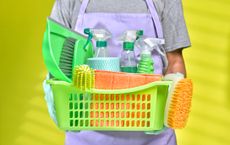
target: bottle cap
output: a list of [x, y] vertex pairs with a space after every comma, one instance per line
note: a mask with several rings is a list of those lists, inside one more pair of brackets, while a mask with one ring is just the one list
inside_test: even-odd
[[123, 44], [123, 48], [124, 50], [128, 50], [133, 51], [134, 49], [134, 42], [124, 42]]
[[138, 39], [142, 36], [144, 35], [144, 31], [142, 30], [138, 30], [140, 31], [137, 31], [136, 35], [137, 33], [137, 39]]
[[89, 28], [85, 28], [84, 31], [85, 34], [90, 34], [91, 33]]
[[96, 47], [107, 47], [107, 42], [105, 41], [96, 41]]

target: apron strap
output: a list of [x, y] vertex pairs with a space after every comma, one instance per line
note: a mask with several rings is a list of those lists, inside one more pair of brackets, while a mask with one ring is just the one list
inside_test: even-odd
[[[163, 36], [162, 25], [161, 25], [159, 17], [154, 4], [153, 1], [154, 0], [145, 0], [148, 8], [152, 17], [153, 21], [155, 25], [155, 29], [157, 37], [158, 38], [163, 38]], [[90, 0], [82, 0], [82, 4], [81, 4], [79, 12], [79, 16], [81, 17], [85, 14], [89, 1]]]
[[155, 29], [157, 36], [157, 38], [163, 38], [163, 31], [159, 16], [158, 14], [155, 6], [153, 0], [145, 0], [147, 4], [149, 10], [151, 14], [153, 21], [155, 25]]
[[79, 14], [77, 15], [84, 15], [84, 14], [86, 11], [89, 1], [90, 0], [82, 0], [82, 2], [79, 10]]

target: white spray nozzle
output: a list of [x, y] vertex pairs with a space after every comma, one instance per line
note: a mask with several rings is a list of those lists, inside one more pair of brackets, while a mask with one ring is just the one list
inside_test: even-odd
[[151, 54], [152, 51], [155, 50], [161, 55], [163, 56], [165, 55], [164, 51], [161, 46], [164, 44], [165, 44], [165, 40], [164, 39], [154, 38], [147, 38], [145, 39], [141, 39], [137, 40], [136, 45], [140, 50], [141, 48], [142, 54]]
[[92, 34], [94, 39], [97, 41], [105, 41], [111, 37], [111, 34], [108, 30], [104, 29], [85, 29], [86, 32], [87, 30]]
[[135, 42], [135, 40], [139, 37], [143, 35], [143, 30], [129, 30], [124, 33], [123, 34], [120, 38], [121, 41], [128, 42]]
[[158, 45], [162, 45], [166, 43], [165, 42], [164, 39], [152, 38], [147, 38], [143, 40], [150, 48], [153, 48]]

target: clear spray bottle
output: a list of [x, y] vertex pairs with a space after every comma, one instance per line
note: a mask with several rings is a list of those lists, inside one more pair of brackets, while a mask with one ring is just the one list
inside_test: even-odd
[[108, 57], [107, 41], [111, 36], [111, 34], [108, 30], [102, 29], [94, 29], [86, 28], [84, 31], [85, 34], [92, 35], [93, 37], [96, 41], [96, 46], [95, 53], [94, 57]]
[[123, 72], [136, 73], [137, 71], [137, 62], [136, 57], [134, 52], [135, 42], [137, 39], [143, 35], [143, 31], [141, 30], [128, 30], [130, 31], [126, 31], [122, 36], [121, 39], [123, 42], [123, 50], [121, 54], [121, 61], [120, 65], [122, 73]]
[[140, 73], [149, 74], [153, 74], [154, 72], [154, 63], [152, 57], [152, 51], [157, 51], [161, 56], [165, 57], [165, 55], [164, 51], [161, 46], [165, 43], [164, 39], [152, 38], [147, 38], [145, 39], [140, 39], [136, 41], [135, 46], [141, 50], [141, 58], [138, 64], [138, 68], [137, 72]]

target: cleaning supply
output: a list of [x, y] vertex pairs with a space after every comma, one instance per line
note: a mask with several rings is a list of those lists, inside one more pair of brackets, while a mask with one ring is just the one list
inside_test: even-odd
[[119, 57], [109, 57], [107, 45], [107, 41], [111, 36], [110, 32], [104, 29], [92, 29], [86, 28], [85, 30], [84, 28], [84, 33], [88, 35], [89, 37], [92, 36], [96, 41], [96, 43], [95, 54], [93, 58], [89, 58], [87, 59], [87, 63], [91, 68], [99, 70], [104, 70], [120, 72], [120, 61]]
[[48, 70], [55, 79], [63, 80], [64, 81], [71, 82], [72, 80], [72, 71], [75, 65], [79, 65], [87, 63], [86, 62], [87, 58], [93, 57], [93, 47], [92, 43], [88, 37], [88, 39], [79, 33], [73, 31], [67, 28], [61, 24], [49, 18], [47, 20], [47, 24], [46, 31], [44, 35], [42, 50], [43, 56], [45, 63], [46, 66]]
[[75, 66], [75, 68], [73, 74], [73, 85], [78, 89], [82, 91], [86, 91], [87, 89], [90, 90], [92, 88], [94, 88], [95, 80], [95, 73], [93, 69], [92, 69], [87, 65], [81, 65], [79, 66]]
[[63, 45], [60, 58], [59, 65], [59, 66], [62, 71], [68, 78], [72, 78], [72, 69], [74, 65], [73, 66], [74, 48], [76, 43], [76, 39], [69, 37], [70, 38], [66, 38]]
[[[166, 81], [157, 81], [141, 86], [133, 88], [123, 89], [107, 90], [91, 88], [84, 91], [79, 91], [73, 84], [61, 81], [53, 80], [49, 80], [48, 83], [51, 84], [51, 87], [54, 93], [54, 100], [58, 125], [62, 130], [69, 131], [94, 130], [95, 131], [141, 131], [148, 132], [156, 130], [160, 130], [163, 128], [164, 120], [164, 109], [167, 97], [167, 89], [170, 82]], [[91, 94], [86, 96], [85, 95], [86, 93]]]
[[161, 75], [153, 74], [135, 74], [119, 72], [103, 71], [99, 70], [95, 70], [95, 88], [97, 89], [112, 90], [119, 89], [123, 89], [132, 88], [140, 86], [145, 85], [152, 82], [159, 81], [163, 78], [162, 77]]
[[84, 31], [84, 33], [90, 36], [91, 34], [96, 41], [96, 49], [94, 57], [106, 57], [110, 56], [108, 54], [107, 44], [107, 40], [111, 37], [111, 33], [107, 30], [103, 29], [94, 29], [86, 28]]
[[136, 41], [135, 46], [141, 50], [141, 58], [138, 64], [138, 68], [137, 72], [140, 73], [150, 74], [154, 73], [154, 64], [152, 56], [152, 51], [157, 51], [158, 53], [164, 57], [165, 57], [165, 52], [164, 54], [163, 50], [160, 45], [163, 45], [165, 43], [164, 40], [165, 39], [153, 38], [144, 38], [146, 39], [141, 38]]
[[184, 79], [184, 75], [180, 73], [177, 73], [173, 74], [167, 74], [163, 79], [167, 81], [170, 80], [172, 81], [172, 85], [170, 87], [165, 110], [165, 122], [164, 124], [168, 127], [176, 129], [179, 128], [184, 128], [187, 122], [191, 106], [192, 98], [193, 85], [191, 79], [185, 78]]
[[121, 39], [123, 42], [123, 50], [121, 56], [121, 65], [120, 63], [121, 71], [123, 72], [136, 73], [137, 71], [137, 62], [136, 57], [134, 51], [134, 45], [136, 40], [143, 35], [143, 31], [141, 30], [128, 30], [122, 35]]
[[[79, 32], [83, 32], [86, 27], [101, 27], [106, 28], [113, 34], [113, 38], [117, 38], [122, 34], [124, 30], [131, 29], [137, 30], [138, 29], [143, 29], [146, 36], [151, 37], [156, 37], [163, 38], [162, 26], [153, 2], [152, 0], [145, 0], [144, 2], [148, 8], [148, 13], [105, 13], [88, 13], [86, 9], [91, 1], [89, 0], [83, 0], [80, 6], [80, 10], [78, 14], [78, 18], [76, 23], [73, 27]], [[80, 98], [77, 95], [77, 91], [73, 91], [75, 87], [68, 88], [63, 85], [55, 83], [57, 84], [52, 86], [52, 88], [59, 91], [55, 98], [59, 99], [63, 104], [62, 112], [65, 117], [61, 120], [65, 120], [67, 122], [61, 121], [62, 129], [71, 130], [90, 130], [116, 130], [120, 131], [124, 130], [129, 131], [133, 130], [146, 131], [151, 131], [158, 122], [153, 114], [157, 113], [161, 109], [157, 107], [162, 103], [158, 100], [165, 99], [165, 96], [156, 94], [157, 97], [151, 97], [150, 105], [153, 110], [149, 111], [151, 115], [151, 119], [147, 120], [141, 120], [140, 118], [132, 119], [127, 115], [127, 119], [128, 123], [132, 125], [136, 125], [141, 124], [138, 122], [145, 122], [146, 126], [145, 128], [141, 128], [136, 126], [132, 127], [130, 126], [121, 127], [119, 123], [125, 120], [117, 117], [107, 119], [101, 118], [92, 119], [90, 118], [75, 118], [75, 116], [69, 119], [66, 114], [70, 113], [63, 110], [68, 110], [68, 107], [64, 107], [67, 105], [68, 106], [68, 97], [70, 93], [76, 95], [78, 100]], [[117, 143], [124, 144], [136, 144], [137, 140], [138, 140], [139, 144], [146, 144], [146, 134], [139, 132], [135, 132], [123, 133], [125, 137], [120, 137], [121, 133], [112, 133], [112, 136], [109, 135], [110, 133], [100, 136], [100, 142], [97, 141], [98, 132], [90, 131], [84, 133], [84, 135], [76, 133], [67, 133], [67, 142], [78, 142], [82, 144], [90, 138], [92, 143], [91, 144], [99, 145], [103, 142], [108, 142], [108, 138], [112, 139], [112, 143], [115, 139]], [[162, 144], [162, 138], [165, 140], [170, 140], [170, 143], [173, 142], [170, 137], [174, 138], [174, 133], [169, 130], [168, 131], [156, 137], [156, 139], [149, 140], [149, 144]], [[110, 49], [110, 56], [119, 57], [121, 53], [120, 49], [120, 45], [117, 41], [113, 39], [109, 45]], [[70, 124], [72, 119], [74, 123], [78, 119], [84, 122], [91, 121], [93, 125], [85, 125], [81, 126], [77, 124]], [[159, 83], [155, 82], [157, 88], [152, 89], [148, 92], [141, 92], [144, 94], [154, 94], [155, 89], [163, 88], [159, 94], [163, 94], [162, 91], [164, 88], [160, 86], [158, 87]], [[108, 119], [110, 126], [102, 126], [95, 127], [97, 122], [100, 126], [102, 121], [107, 122]], [[131, 140], [124, 139], [129, 136], [134, 137], [138, 135], [138, 139]], [[157, 72], [161, 73], [162, 68], [161, 61], [159, 61], [159, 65]], [[111, 116], [115, 116], [117, 112], [115, 110], [108, 110], [109, 114], [111, 111]], [[94, 115], [97, 115], [101, 112], [92, 109]], [[101, 94], [102, 94], [103, 96], [104, 92], [100, 92], [97, 96], [95, 91], [95, 98]], [[116, 94], [108, 94], [109, 97], [116, 96]], [[82, 110], [78, 110], [73, 109], [73, 110], [79, 112]], [[160, 127], [154, 129], [159, 129], [162, 127], [162, 123]], [[57, 89], [62, 87], [62, 91]], [[114, 89], [113, 91], [109, 91], [110, 93], [114, 93]], [[122, 90], [121, 94], [126, 94]], [[63, 97], [58, 98], [58, 96], [67, 96]], [[121, 113], [120, 110], [119, 108], [118, 113]], [[111, 99], [108, 103], [112, 102]], [[127, 96], [132, 93], [128, 93]], [[89, 99], [88, 102], [92, 102]], [[64, 101], [66, 98], [67, 102]], [[76, 137], [71, 137], [74, 135]], [[103, 103], [105, 102], [103, 99]]]
[[118, 72], [120, 71], [120, 58], [118, 57], [97, 57], [95, 58], [88, 58], [87, 63], [91, 68], [99, 70], [105, 70], [109, 71]]
[[[91, 95], [90, 91], [93, 87], [94, 89], [95, 81], [95, 74], [93, 69], [92, 69], [87, 65], [79, 65], [81, 66], [76, 66], [73, 73], [73, 85], [79, 93], [83, 93], [79, 96], [79, 98], [75, 104], [74, 102], [75, 108], [75, 109], [78, 108], [82, 110], [86, 110], [89, 108], [89, 104], [86, 102], [83, 101], [86, 100], [90, 100], [92, 95]], [[78, 115], [81, 119], [82, 118], [89, 116], [89, 114], [90, 113], [86, 112], [84, 114], [81, 112], [80, 111]], [[72, 101], [76, 101], [76, 99], [72, 99]], [[77, 103], [82, 102], [79, 104]], [[82, 124], [82, 122], [79, 123]], [[76, 116], [76, 111], [75, 114]], [[76, 120], [75, 123], [76, 125]]]
[[120, 72], [116, 72], [99, 70], [94, 70], [87, 65], [81, 65], [75, 67], [73, 75], [73, 85], [79, 90], [84, 91], [89, 90], [93, 88], [97, 89], [112, 90], [121, 89], [125, 89], [137, 87], [148, 84], [156, 81], [160, 81], [162, 79], [162, 75], [154, 74], [133, 74]]
[[[133, 80], [130, 78], [142, 79], [145, 84], [153, 82], [161, 79], [160, 75], [151, 75], [131, 74], [132, 76], [127, 75], [127, 73], [114, 72], [108, 71], [103, 71], [93, 70], [88, 66], [86, 65], [76, 66], [73, 75], [73, 85], [79, 93], [83, 93], [83, 98], [78, 102], [82, 102], [79, 109], [76, 106], [75, 109], [80, 110], [85, 110], [83, 115], [80, 111], [79, 113], [75, 110], [74, 112], [78, 114], [79, 119], [84, 117], [86, 121], [90, 116], [90, 120], [87, 121], [87, 123], [81, 122], [80, 125], [78, 120], [75, 120], [75, 126], [87, 126], [99, 128], [102, 127], [120, 127], [124, 128], [129, 126], [133, 128], [138, 127], [150, 127], [150, 121], [146, 121], [151, 118], [150, 116], [150, 112], [144, 112], [140, 109], [147, 110], [151, 110], [150, 104], [151, 100], [151, 94], [141, 95], [121, 95], [97, 94], [93, 93], [93, 89], [102, 88], [104, 83], [108, 89], [108, 84], [106, 79], [110, 79], [106, 75], [111, 77], [110, 81], [114, 82], [114, 86], [117, 86], [117, 83], [122, 84], [121, 80], [122, 81], [128, 81], [121, 78], [120, 80], [121, 75], [125, 77], [125, 78], [129, 77], [128, 80]], [[121, 120], [110, 121], [109, 118], [113, 118], [115, 117]], [[144, 84], [134, 84], [137, 86], [130, 86], [130, 88], [140, 86]], [[142, 118], [144, 121], [133, 121], [138, 118]], [[121, 89], [125, 89], [125, 86], [120, 85]], [[129, 111], [122, 111], [125, 107]], [[132, 122], [125, 119], [132, 118]], [[129, 104], [130, 100], [132, 100], [132, 105]], [[114, 110], [114, 109], [118, 110], [123, 109], [119, 112]], [[100, 78], [104, 78], [105, 81], [100, 80]], [[95, 79], [99, 84], [95, 83], [94, 85]], [[138, 103], [141, 99], [143, 103]], [[70, 122], [70, 125], [73, 126], [73, 123]], [[119, 89], [117, 88], [109, 88], [110, 89]], [[111, 103], [107, 102], [111, 99]], [[143, 76], [140, 78], [136, 76]], [[132, 81], [129, 83], [133, 85]], [[85, 108], [90, 108], [90, 112], [88, 109]], [[85, 107], [89, 105], [91, 107]], [[73, 116], [71, 114], [71, 119]]]
[[[192, 86], [191, 80], [183, 78], [180, 74], [166, 75], [165, 80], [160, 82], [161, 77], [154, 75], [122, 73], [123, 72], [116, 72], [92, 70], [86, 65], [75, 67], [74, 76], [74, 80], [72, 84], [63, 81], [51, 80], [46, 81], [51, 85], [51, 87], [54, 93], [54, 102], [56, 110], [58, 125], [61, 129], [72, 131], [88, 130], [133, 131], [144, 131], [148, 134], [154, 134], [165, 129], [164, 124], [168, 127], [173, 128], [179, 128], [183, 126], [188, 116], [188, 110], [191, 104]], [[144, 82], [131, 87], [125, 84], [121, 84], [122, 89], [113, 88], [113, 83], [116, 87], [118, 81], [119, 83], [132, 79], [126, 77], [125, 74], [132, 75], [141, 82]], [[103, 84], [107, 85], [107, 88], [97, 89], [104, 85]], [[144, 76], [141, 79], [135, 76]], [[150, 77], [148, 80], [145, 76]], [[112, 79], [112, 82], [107, 81]], [[144, 84], [146, 80], [148, 83]], [[124, 89], [125, 85], [128, 87]], [[122, 79], [121, 76], [125, 76]], [[129, 81], [131, 85], [133, 83]]]

